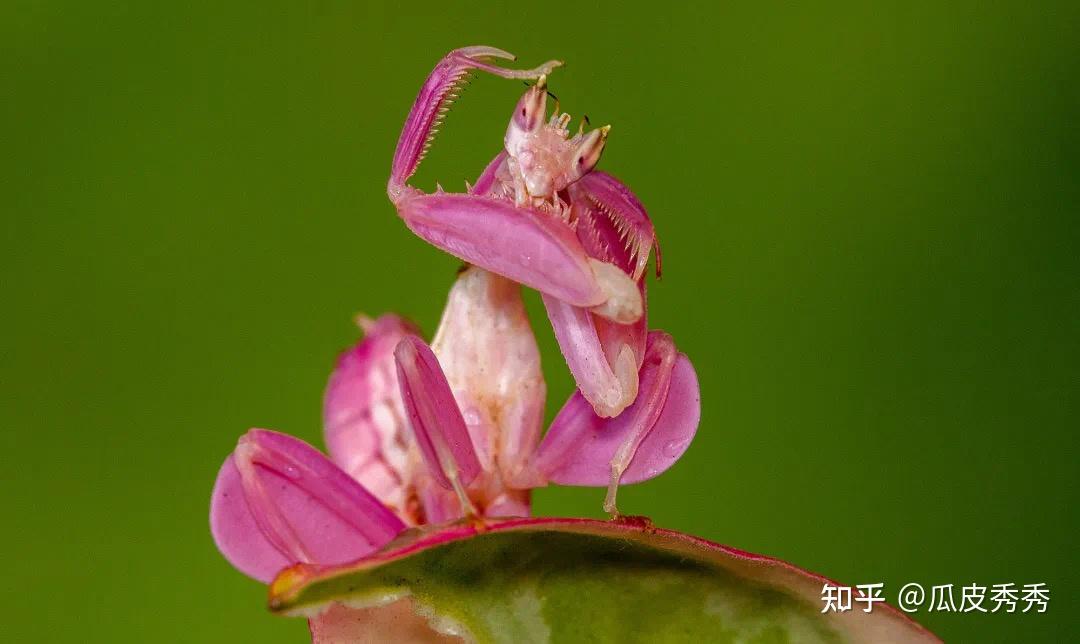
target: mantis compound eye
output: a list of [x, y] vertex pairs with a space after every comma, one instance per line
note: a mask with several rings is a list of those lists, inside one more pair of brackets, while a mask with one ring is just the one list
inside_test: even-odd
[[530, 134], [538, 131], [544, 120], [544, 112], [548, 106], [548, 77], [541, 76], [537, 83], [529, 88], [518, 102], [514, 110], [514, 116], [510, 121], [510, 129], [515, 130], [519, 133]]
[[592, 131], [587, 134], [575, 150], [573, 161], [573, 173], [576, 178], [580, 178], [591, 171], [598, 162], [602, 154], [611, 125], [608, 125]]

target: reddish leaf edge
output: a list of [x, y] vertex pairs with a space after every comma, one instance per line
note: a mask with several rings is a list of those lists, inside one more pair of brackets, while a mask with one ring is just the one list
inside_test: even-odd
[[[284, 615], [303, 615], [303, 593], [311, 585], [340, 576], [370, 570], [432, 548], [488, 534], [522, 531], [574, 533], [628, 540], [704, 562], [757, 581], [789, 589], [805, 601], [821, 603], [822, 587], [826, 584], [837, 586], [847, 585], [773, 557], [753, 553], [674, 530], [656, 527], [648, 517], [623, 515], [609, 520], [548, 517], [491, 519], [469, 518], [446, 524], [425, 526], [408, 529], [377, 552], [348, 564], [329, 566], [298, 564], [281, 571], [269, 587], [268, 606], [271, 612]], [[854, 637], [855, 641], [874, 641], [875, 627], [884, 619], [905, 633], [904, 641], [943, 642], [939, 638], [904, 612], [886, 602], [878, 602], [869, 614], [858, 608], [842, 613], [832, 612], [822, 615], [832, 625]]]

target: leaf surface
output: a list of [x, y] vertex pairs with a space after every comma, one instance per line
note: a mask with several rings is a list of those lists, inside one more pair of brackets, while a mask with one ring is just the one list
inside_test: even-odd
[[[655, 528], [645, 519], [625, 518], [618, 521], [540, 518], [454, 524], [407, 532], [378, 553], [351, 564], [334, 567], [297, 566], [284, 571], [271, 586], [270, 607], [277, 613], [310, 617], [316, 642], [365, 641], [376, 624], [386, 636], [384, 611], [393, 611], [399, 619], [406, 604], [429, 620], [431, 642], [448, 634], [477, 642], [937, 642], [937, 638], [891, 606], [878, 602], [871, 613], [863, 613], [864, 603], [854, 602], [852, 612], [822, 614], [821, 592], [826, 579], [774, 559], [740, 551], [677, 532]], [[410, 639], [422, 641], [410, 620]]]

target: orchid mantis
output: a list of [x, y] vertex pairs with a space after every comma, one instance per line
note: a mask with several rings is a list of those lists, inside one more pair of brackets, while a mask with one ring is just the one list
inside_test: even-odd
[[[647, 354], [667, 371], [679, 355], [671, 338], [653, 343], [647, 329], [645, 271], [652, 248], [657, 248], [656, 271], [660, 273], [660, 256], [655, 231], [643, 206], [628, 188], [612, 176], [596, 170], [611, 126], [569, 134], [570, 116], [557, 108], [547, 118], [547, 75], [562, 63], [553, 60], [528, 70], [512, 70], [490, 64], [491, 58], [514, 59], [508, 52], [488, 47], [469, 47], [450, 52], [435, 66], [414, 102], [400, 136], [388, 184], [388, 195], [407, 226], [427, 242], [465, 261], [540, 291], [557, 339], [580, 393], [597, 418], [571, 412], [559, 415], [573, 428], [619, 417], [636, 401], [642, 401], [631, 422], [627, 440], [612, 455], [606, 511], [615, 513], [615, 491], [638, 446], [661, 416], [671, 381], [666, 377], [647, 379], [652, 390], [641, 390]], [[506, 78], [537, 79], [516, 104], [503, 138], [504, 149], [492, 160], [466, 194], [451, 194], [440, 189], [428, 195], [406, 183], [419, 165], [459, 87], [474, 69]], [[581, 405], [572, 399], [569, 408]]]

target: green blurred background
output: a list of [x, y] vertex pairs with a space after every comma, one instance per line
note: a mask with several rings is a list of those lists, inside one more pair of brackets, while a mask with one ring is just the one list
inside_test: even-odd
[[[550, 81], [567, 110], [614, 126], [602, 167], [625, 179], [649, 208], [662, 239], [666, 275], [650, 290], [652, 325], [670, 331], [696, 364], [703, 391], [703, 421], [694, 446], [669, 474], [621, 493], [623, 510], [743, 549], [773, 555], [849, 583], [884, 582], [890, 602], [903, 584], [1048, 583], [1052, 598], [1047, 614], [916, 614], [917, 618], [950, 641], [1063, 641], [1077, 637], [1077, 404], [1080, 399], [1080, 270], [1077, 4], [838, 4], [808, 8], [756, 3], [652, 6], [530, 3], [479, 8], [427, 3], [67, 3], [9, 0], [0, 7], [2, 298], [3, 582], [4, 641], [305, 641], [305, 624], [268, 615], [262, 587], [233, 571], [215, 550], [207, 530], [208, 499], [215, 472], [241, 432], [256, 425], [291, 432], [320, 445], [320, 395], [335, 355], [358, 336], [351, 315], [398, 310], [433, 331], [457, 263], [410, 235], [383, 194], [393, 147], [407, 109], [429, 69], [451, 47], [484, 43], [512, 50], [528, 66], [555, 56], [568, 62]], [[461, 99], [417, 181], [459, 190], [495, 152], [521, 84], [482, 76]], [[601, 490], [545, 488], [535, 495], [539, 514], [600, 516]], [[545, 320], [535, 317], [552, 389], [549, 416], [572, 389]]]

